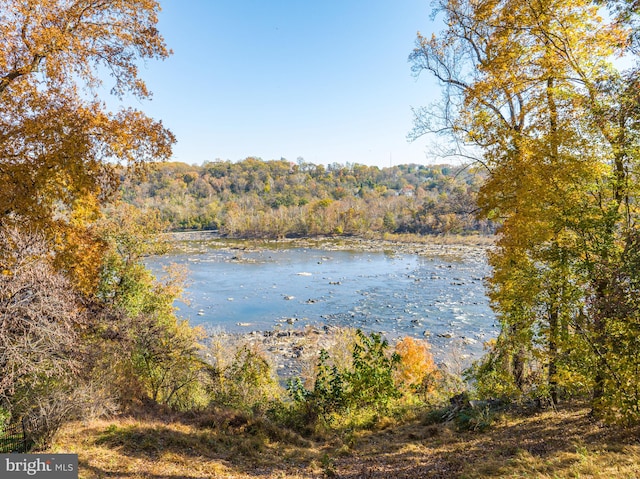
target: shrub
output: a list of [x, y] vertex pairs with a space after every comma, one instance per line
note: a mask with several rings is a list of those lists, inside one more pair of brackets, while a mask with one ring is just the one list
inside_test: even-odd
[[[198, 408], [207, 404], [203, 384], [205, 366], [201, 358], [199, 341], [205, 336], [201, 328], [194, 328], [176, 316], [174, 302], [181, 297], [186, 277], [186, 271], [175, 266], [167, 268], [165, 277], [158, 281], [142, 261], [146, 255], [164, 251], [164, 246], [155, 239], [160, 226], [156, 220], [131, 207], [113, 211], [102, 227], [104, 240], [107, 247], [103, 260], [96, 307], [107, 318], [98, 333], [97, 342], [104, 350], [95, 374], [113, 380], [123, 402], [128, 403], [147, 398], [157, 403], [180, 409]], [[115, 340], [105, 345], [105, 335]], [[105, 353], [112, 353], [105, 365]]]
[[290, 397], [296, 402], [300, 404], [304, 404], [306, 415], [311, 419], [316, 419], [319, 417], [327, 418], [332, 412], [340, 412], [347, 408], [348, 404], [348, 398], [346, 392], [345, 373], [340, 371], [336, 365], [329, 365], [330, 356], [326, 349], [322, 349], [319, 354], [316, 376], [313, 390], [307, 390], [299, 378], [294, 378], [288, 381], [287, 387]]
[[396, 352], [388, 357], [387, 352], [389, 345], [387, 340], [383, 340], [381, 334], [372, 333], [367, 337], [362, 331], [357, 330], [357, 340], [354, 345], [353, 356], [353, 369], [345, 373], [345, 381], [349, 386], [349, 404], [357, 407], [372, 406], [378, 410], [386, 410], [390, 399], [398, 398], [400, 394], [395, 385], [394, 379], [394, 373], [400, 361], [400, 357]]
[[474, 382], [477, 396], [481, 398], [493, 398], [506, 400], [510, 400], [521, 396], [524, 393], [516, 385], [509, 363], [509, 358], [499, 352], [501, 351], [495, 347], [495, 341], [486, 344], [484, 348], [488, 351], [482, 358], [473, 363], [472, 367], [466, 371], [465, 375], [467, 380]]
[[46, 241], [42, 235], [25, 233], [14, 229], [0, 229], [0, 358], [0, 403], [10, 404], [12, 414], [18, 417], [33, 406], [37, 391], [49, 391], [74, 382], [82, 367], [80, 356], [83, 352], [80, 331], [86, 324], [79, 299], [68, 280], [54, 270]]
[[267, 409], [269, 404], [280, 396], [280, 389], [272, 367], [265, 354], [256, 347], [244, 345], [236, 351], [230, 364], [226, 366], [221, 364], [212, 367], [211, 372], [213, 379], [212, 395], [215, 402], [231, 407], [243, 410], [251, 410], [255, 411]]
[[390, 401], [399, 397], [400, 393], [395, 385], [394, 374], [400, 358], [396, 353], [389, 355], [387, 351], [389, 346], [380, 334], [372, 333], [368, 336], [358, 329], [355, 335], [355, 340], [351, 348], [352, 352], [351, 364], [343, 368], [331, 363], [330, 354], [324, 349], [320, 352], [313, 389], [307, 389], [298, 377], [288, 381], [287, 389], [297, 408], [296, 413], [304, 415], [308, 422], [315, 422], [319, 420], [328, 425], [335, 421], [337, 414], [348, 413], [361, 408], [374, 410], [374, 415], [387, 411]]
[[134, 347], [132, 353], [133, 372], [137, 375], [149, 397], [155, 402], [184, 410], [203, 406], [206, 401], [200, 387], [203, 379], [203, 364], [200, 358], [198, 340], [204, 336], [201, 328], [192, 328], [187, 322], [172, 318], [161, 319], [156, 316], [143, 316], [134, 321], [135, 328], [131, 333]]
[[400, 358], [395, 375], [396, 382], [404, 392], [416, 392], [424, 394], [425, 398], [430, 394], [434, 393], [437, 388], [438, 381], [441, 376], [430, 352], [429, 344], [423, 340], [419, 340], [409, 337], [405, 337], [396, 344], [395, 351]]
[[11, 414], [8, 410], [1, 407], [0, 408], [0, 435], [2, 435], [11, 418]]

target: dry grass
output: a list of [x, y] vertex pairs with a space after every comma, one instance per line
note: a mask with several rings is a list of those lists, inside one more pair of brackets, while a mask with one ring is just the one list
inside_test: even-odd
[[52, 448], [52, 452], [66, 452], [79, 454], [79, 477], [84, 479], [111, 478], [148, 479], [178, 479], [273, 477], [300, 478], [321, 477], [321, 471], [313, 466], [321, 456], [321, 452], [314, 444], [286, 431], [278, 430], [244, 416], [220, 413], [214, 417], [202, 418], [197, 422], [174, 419], [156, 420], [113, 419], [71, 424], [62, 431]]
[[547, 479], [570, 478], [640, 478], [640, 430], [619, 430], [605, 427], [592, 421], [586, 408], [575, 405], [534, 414], [506, 414], [497, 419], [492, 428], [484, 432], [459, 432], [451, 425], [431, 424], [420, 419], [401, 426], [392, 421], [380, 423], [374, 432], [356, 432], [319, 442], [309, 441], [260, 421], [223, 412], [189, 421], [174, 419], [141, 421], [128, 419], [73, 424], [63, 429], [52, 451], [79, 453], [81, 478], [192, 478], [307, 478], [318, 477], [365, 478], [534, 478]]
[[542, 479], [579, 478], [609, 479], [614, 478], [640, 478], [640, 445], [636, 431], [621, 431], [603, 427], [590, 419], [586, 408], [575, 406], [528, 415], [503, 415], [487, 432], [456, 432], [452, 426], [411, 424], [380, 435], [371, 435], [365, 439], [352, 456], [336, 462], [337, 476], [347, 478], [415, 478], [419, 477], [484, 479], [489, 478], [538, 478]]

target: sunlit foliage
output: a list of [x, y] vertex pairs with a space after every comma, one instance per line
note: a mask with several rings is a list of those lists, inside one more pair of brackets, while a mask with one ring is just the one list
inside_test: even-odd
[[439, 131], [451, 133], [457, 141], [458, 154], [475, 157], [489, 174], [478, 196], [483, 214], [500, 222], [497, 249], [489, 256], [494, 271], [489, 283], [489, 295], [503, 325], [500, 337], [478, 371], [483, 388], [492, 382], [504, 393], [513, 394], [514, 390], [557, 402], [562, 395], [590, 391], [595, 411], [625, 410], [628, 420], [640, 420], [618, 391], [635, 404], [640, 397], [624, 378], [638, 368], [636, 345], [627, 342], [637, 328], [634, 307], [629, 302], [636, 274], [630, 272], [639, 213], [637, 209], [638, 119], [637, 72], [621, 72], [612, 59], [630, 53], [635, 14], [628, 10], [625, 19], [602, 16], [598, 6], [583, 0], [477, 2], [439, 1], [436, 11], [444, 15], [447, 27], [441, 34], [430, 38], [419, 36], [411, 60], [415, 71], [432, 73], [443, 86], [444, 100], [441, 106], [417, 111], [416, 134]]
[[[111, 88], [116, 95], [130, 94], [143, 99], [150, 95], [138, 74], [137, 59], [165, 58], [169, 53], [155, 26], [157, 22], [158, 2], [150, 0], [92, 2], [88, 0], [30, 0], [1, 2], [0, 13], [0, 125], [0, 218], [2, 225], [17, 225], [45, 231], [60, 256], [57, 264], [85, 291], [95, 286], [94, 279], [101, 250], [91, 229], [87, 228], [99, 213], [99, 206], [116, 192], [119, 179], [113, 167], [115, 161], [140, 168], [145, 162], [166, 158], [170, 155], [173, 135], [158, 122], [133, 109], [123, 108], [115, 112], [109, 111], [99, 97], [102, 87]], [[104, 78], [109, 78], [113, 83], [102, 85]]]
[[492, 229], [491, 222], [475, 218], [477, 190], [484, 176], [480, 169], [464, 167], [403, 165], [382, 169], [359, 164], [331, 165], [327, 168], [300, 160], [296, 163], [248, 158], [238, 162], [218, 161], [198, 166], [176, 163], [159, 164], [144, 180], [127, 181], [123, 186], [123, 195], [126, 201], [141, 207], [157, 209], [173, 229], [215, 229], [226, 235], [241, 237], [289, 237], [340, 234], [348, 235], [369, 233], [462, 234], [489, 233]]

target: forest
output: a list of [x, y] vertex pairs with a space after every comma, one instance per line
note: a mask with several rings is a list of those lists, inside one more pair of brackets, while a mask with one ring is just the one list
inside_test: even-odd
[[[610, 477], [639, 475], [640, 374], [640, 29], [637, 0], [437, 0], [433, 13], [443, 20], [441, 32], [416, 37], [414, 51], [407, 52], [412, 72], [438, 80], [443, 100], [415, 110], [413, 137], [436, 134], [465, 166], [400, 165], [382, 169], [355, 164], [312, 165], [302, 159], [214, 161], [199, 166], [171, 162], [175, 135], [160, 121], [133, 107], [108, 108], [105, 85], [115, 99], [151, 97], [138, 64], [166, 59], [172, 54], [158, 27], [158, 0], [5, 0], [0, 3], [0, 289], [0, 453], [15, 452], [9, 441], [22, 426], [21, 450], [79, 453], [83, 477], [356, 477]], [[321, 332], [309, 331], [298, 350], [314, 353], [300, 374], [283, 384], [264, 349], [245, 339], [209, 335], [176, 315], [174, 304], [185, 288], [185, 271], [170, 267], [162, 279], [151, 275], [144, 258], [167, 251], [162, 231], [211, 228], [233, 238], [263, 238], [410, 233], [418, 236], [492, 234], [496, 242], [487, 254], [492, 271], [485, 284], [501, 333], [487, 344], [485, 356], [459, 375], [434, 363], [428, 341], [402, 337], [392, 344], [380, 334], [349, 330], [334, 331], [330, 343], [320, 344]]]
[[441, 165], [436, 166], [402, 165], [381, 169], [364, 165], [312, 165], [300, 159], [295, 163], [284, 160], [263, 161], [257, 158], [248, 158], [238, 162], [216, 161], [199, 166], [170, 162], [155, 165], [144, 179], [123, 176], [122, 199], [135, 207], [155, 211], [170, 230], [201, 229], [215, 229], [228, 236], [250, 238], [260, 237], [275, 238], [327, 235], [356, 235], [394, 233], [410, 233], [424, 235], [490, 234], [493, 230], [492, 222], [477, 217], [477, 193], [485, 175], [478, 167]]

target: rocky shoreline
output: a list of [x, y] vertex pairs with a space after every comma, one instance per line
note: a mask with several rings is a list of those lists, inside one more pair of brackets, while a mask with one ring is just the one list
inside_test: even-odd
[[254, 252], [269, 249], [306, 248], [322, 249], [328, 251], [382, 252], [400, 254], [412, 254], [428, 257], [459, 258], [476, 258], [484, 256], [494, 245], [494, 237], [480, 236], [443, 236], [423, 237], [412, 235], [386, 238], [344, 237], [284, 238], [282, 239], [236, 239], [223, 237], [214, 231], [185, 231], [166, 233], [166, 240], [175, 245], [180, 245], [180, 251], [193, 253], [213, 248], [220, 250]]
[[307, 327], [303, 329], [285, 329], [265, 331], [253, 331], [245, 333], [232, 333], [220, 331], [212, 332], [205, 339], [206, 356], [212, 357], [226, 365], [230, 362], [236, 351], [245, 346], [262, 353], [283, 382], [289, 378], [303, 375], [317, 363], [318, 354], [322, 349], [331, 350], [347, 333], [346, 328], [325, 326], [323, 327]]
[[[244, 346], [262, 352], [283, 384], [290, 378], [296, 377], [309, 378], [314, 374], [314, 367], [317, 363], [320, 351], [324, 349], [330, 352], [331, 357], [336, 354], [344, 359], [351, 354], [348, 350], [348, 340], [354, 337], [354, 330], [350, 328], [331, 326], [326, 325], [321, 327], [307, 327], [303, 329], [296, 329], [261, 331], [253, 331], [245, 333], [238, 333], [216, 332], [209, 336], [206, 342], [211, 349], [211, 342], [217, 342], [225, 352], [225, 360], [229, 361], [238, 349]], [[477, 359], [462, 353], [461, 346], [439, 362], [438, 367], [460, 375], [465, 368], [471, 365], [472, 360]], [[389, 338], [390, 349], [392, 352], [397, 339]]]

